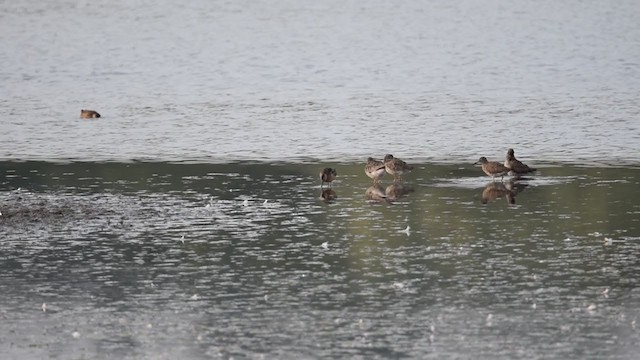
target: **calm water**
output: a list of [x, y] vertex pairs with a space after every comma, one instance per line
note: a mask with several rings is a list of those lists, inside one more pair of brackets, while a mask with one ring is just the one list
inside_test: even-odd
[[[436, 358], [636, 358], [640, 348], [636, 323], [640, 309], [640, 244], [638, 183], [640, 158], [640, 1], [561, 1], [253, 1], [45, 1], [0, 2], [0, 212], [0, 358], [8, 358]], [[470, 164], [481, 156], [500, 161], [510, 146], [524, 162], [542, 169], [529, 179], [493, 183]], [[377, 188], [362, 174], [364, 158], [392, 153], [418, 166], [402, 186], [393, 186], [388, 178]], [[316, 174], [324, 166], [336, 166], [339, 176], [331, 191], [321, 192]], [[80, 108], [97, 109], [102, 119], [79, 120]]]

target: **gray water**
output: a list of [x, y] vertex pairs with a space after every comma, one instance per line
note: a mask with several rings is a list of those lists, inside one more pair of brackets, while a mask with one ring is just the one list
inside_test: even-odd
[[[426, 1], [319, 1], [190, 1], [186, 4], [169, 1], [133, 1], [122, 2], [42, 1], [3, 2], [0, 6], [0, 64], [0, 158], [12, 159], [130, 160], [224, 162], [231, 160], [359, 161], [373, 154], [394, 153], [415, 161], [467, 162], [480, 156], [501, 157], [510, 146], [533, 160], [585, 164], [637, 163], [640, 159], [640, 129], [638, 95], [640, 91], [640, 25], [637, 20], [640, 4], [636, 1], [544, 1], [540, 2], [464, 1], [444, 2]], [[104, 115], [100, 121], [79, 120], [79, 109], [92, 108]]]
[[[0, 3], [0, 357], [25, 359], [144, 358], [488, 358], [635, 359], [640, 349], [639, 316], [640, 201], [638, 190], [640, 155], [640, 27], [637, 1], [511, 1], [378, 1], [125, 1], [27, 1]], [[502, 161], [507, 149], [539, 171], [524, 179], [493, 181], [470, 164], [482, 156]], [[364, 158], [391, 153], [417, 166], [399, 185], [386, 178], [378, 188], [363, 173]], [[338, 178], [329, 191], [321, 190], [317, 172], [326, 165], [337, 168]], [[97, 109], [102, 119], [78, 119], [81, 108]]]

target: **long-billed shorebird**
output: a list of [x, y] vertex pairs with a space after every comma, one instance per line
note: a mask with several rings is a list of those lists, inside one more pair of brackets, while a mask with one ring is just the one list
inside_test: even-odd
[[480, 157], [478, 161], [474, 163], [474, 165], [481, 164], [482, 169], [484, 173], [492, 177], [495, 181], [495, 176], [500, 176], [501, 178], [508, 173], [509, 169], [502, 164], [498, 162], [492, 161], [488, 161], [486, 157]]
[[325, 184], [323, 183], [327, 183], [330, 185], [335, 179], [337, 175], [337, 173], [335, 169], [328, 167], [322, 170], [319, 175], [321, 179], [321, 187]]
[[402, 175], [409, 172], [414, 169], [414, 166], [410, 165], [403, 161], [399, 159], [395, 158], [391, 154], [387, 154], [384, 158], [385, 171], [394, 176], [394, 180], [401, 180]]
[[369, 157], [365, 166], [365, 172], [367, 176], [373, 179], [374, 184], [378, 183], [379, 178], [383, 176], [386, 172], [384, 162], [376, 160], [371, 157]]
[[517, 176], [536, 171], [536, 169], [528, 166], [524, 164], [520, 161], [515, 158], [513, 149], [508, 149], [508, 151], [505, 159], [504, 166], [509, 169], [512, 175]]

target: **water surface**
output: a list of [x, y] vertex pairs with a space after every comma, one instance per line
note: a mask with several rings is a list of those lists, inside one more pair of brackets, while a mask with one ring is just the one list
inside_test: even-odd
[[[451, 1], [188, 1], [40, 1], [0, 2], [0, 249], [0, 358], [33, 358], [491, 358], [635, 358], [640, 349], [636, 327], [640, 298], [638, 291], [638, 165], [640, 161], [640, 48], [639, 1]], [[482, 156], [501, 161], [508, 148], [540, 171], [529, 178], [494, 183], [469, 164]], [[363, 160], [390, 153], [418, 165], [404, 183], [394, 186], [388, 178], [377, 188], [363, 174]], [[321, 191], [317, 173], [323, 166], [337, 167], [339, 177], [330, 190]], [[80, 108], [96, 109], [101, 119], [79, 120]]]
[[424, 357], [525, 358], [633, 358], [640, 348], [640, 337], [635, 327], [640, 308], [637, 274], [640, 270], [640, 203], [637, 198], [638, 168], [545, 167], [528, 179], [504, 182], [514, 197], [487, 198], [486, 188], [503, 189], [501, 182], [494, 183], [470, 165], [419, 164], [401, 185], [383, 178], [381, 193], [389, 198], [367, 197], [371, 184], [360, 164], [339, 164], [331, 202], [323, 199], [317, 172], [324, 164], [249, 164], [84, 163], [4, 162], [0, 168], [2, 248], [2, 354], [9, 358], [210, 358], [329, 358]]
[[[5, 49], [0, 55], [0, 159], [40, 160], [125, 161], [133, 160], [223, 162], [235, 161], [359, 161], [375, 154], [395, 153], [418, 162], [467, 162], [480, 156], [501, 157], [510, 146], [525, 157], [539, 161], [585, 164], [640, 163], [640, 84], [640, 27], [635, 15], [640, 13], [640, 2], [581, 1], [545, 2], [458, 1], [446, 3], [435, 1], [370, 1], [364, 4], [358, 1], [190, 1], [188, 5], [168, 1], [84, 2], [58, 0], [6, 2], [0, 5], [0, 39]], [[98, 121], [79, 120], [80, 108], [94, 108], [104, 116]]]

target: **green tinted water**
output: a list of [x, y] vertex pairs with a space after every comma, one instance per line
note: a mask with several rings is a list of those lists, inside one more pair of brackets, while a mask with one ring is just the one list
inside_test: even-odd
[[[640, 168], [544, 167], [529, 179], [493, 183], [472, 165], [421, 164], [397, 187], [388, 175], [377, 190], [363, 173], [363, 164], [248, 164], [86, 163], [4, 162], [0, 164], [0, 220], [2, 255], [0, 353], [13, 358], [152, 357], [225, 357], [306, 358], [383, 357], [566, 358], [605, 357], [633, 358], [640, 348], [636, 323], [640, 302], [637, 276], [640, 272], [640, 199], [637, 191]], [[338, 179], [332, 184], [332, 200], [322, 199], [318, 171], [328, 165], [337, 167]]]

